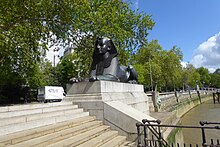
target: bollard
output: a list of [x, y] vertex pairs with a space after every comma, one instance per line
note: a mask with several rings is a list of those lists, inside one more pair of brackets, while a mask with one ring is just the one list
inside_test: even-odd
[[190, 89], [189, 92], [188, 90], [190, 98], [192, 98]]
[[220, 93], [218, 91], [217, 93], [217, 100], [219, 104], [220, 102]]
[[156, 96], [156, 92], [154, 90], [152, 93], [152, 100], [154, 107], [154, 111], [157, 112], [158, 112], [158, 108]]
[[201, 102], [202, 104], [201, 99], [200, 92], [198, 90], [197, 92], [198, 97], [201, 105]]
[[213, 101], [215, 105], [215, 93], [213, 93]]
[[177, 91], [175, 90], [174, 94], [175, 93], [176, 102], [178, 103], [179, 101], [178, 95], [179, 96]]

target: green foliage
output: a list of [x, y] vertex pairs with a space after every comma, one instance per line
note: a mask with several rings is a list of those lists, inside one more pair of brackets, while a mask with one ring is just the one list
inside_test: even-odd
[[122, 64], [127, 64], [130, 53], [132, 53], [134, 48], [145, 43], [147, 40], [148, 30], [151, 30], [154, 24], [150, 16], [142, 13], [133, 12], [130, 8], [128, 4], [120, 0], [109, 1], [91, 0], [87, 0], [83, 1], [75, 1], [75, 8], [77, 12], [72, 13], [74, 19], [71, 20], [71, 27], [70, 25], [71, 30], [67, 32], [68, 41], [74, 44], [78, 48], [87, 50], [87, 52], [92, 52], [93, 50], [95, 40], [99, 36], [103, 36], [111, 38], [116, 46], [118, 50], [119, 54], [119, 62]]
[[78, 69], [77, 64], [73, 64], [77, 62], [76, 58], [74, 54], [70, 54], [66, 56], [65, 56], [57, 66], [57, 72], [59, 79], [60, 83], [62, 83], [62, 86], [65, 86], [66, 83], [68, 83], [69, 79], [73, 77], [77, 77], [78, 76], [77, 69]]
[[154, 40], [149, 43], [145, 44], [143, 47], [138, 50], [136, 55], [135, 56], [135, 67], [138, 67], [137, 70], [138, 73], [141, 78], [139, 81], [140, 83], [145, 85], [145, 87], [150, 87], [151, 83], [150, 78], [150, 71], [151, 73], [154, 86], [157, 84], [158, 87], [162, 87], [166, 89], [169, 87], [169, 88], [173, 87], [171, 88], [179, 87], [181, 82], [180, 83], [182, 67], [181, 65], [182, 53], [179, 48], [178, 49], [175, 45], [171, 50], [163, 50], [161, 46], [159, 45], [157, 40]]
[[149, 77], [145, 75], [150, 72], [146, 72], [148, 71], [146, 67], [146, 65], [142, 64], [135, 64], [134, 66], [136, 70], [138, 73], [138, 81], [140, 84], [144, 84], [146, 87], [146, 85], [150, 85], [150, 80], [149, 82], [150, 79], [146, 77]]
[[41, 67], [40, 65], [41, 71], [41, 73], [38, 73], [42, 75], [42, 78], [40, 80], [42, 81], [41, 85], [40, 85], [37, 87], [41, 86], [45, 86], [49, 85], [54, 86], [60, 86], [60, 84], [58, 80], [58, 76], [56, 67], [53, 67], [51, 62], [50, 62], [48, 60], [42, 61], [41, 62]]
[[22, 86], [25, 82], [25, 79], [18, 74], [19, 73], [9, 71], [7, 70], [1, 70], [0, 68], [0, 81], [1, 79], [0, 88], [0, 104], [9, 103], [13, 103], [19, 100], [20, 94], [21, 88], [22, 90]]
[[197, 68], [197, 71], [200, 75], [200, 86], [204, 86], [207, 85], [205, 86], [209, 85], [211, 78], [210, 74], [208, 70], [209, 69], [207, 69], [203, 67], [199, 67], [201, 68]]
[[216, 71], [212, 74], [210, 74], [211, 78], [209, 85], [210, 86], [217, 88], [220, 88], [220, 69], [216, 69]]
[[82, 50], [78, 49], [77, 52], [76, 52], [69, 54], [63, 58], [59, 64], [58, 64], [56, 68], [57, 72], [57, 76], [59, 81], [64, 88], [69, 81], [71, 77], [72, 79], [73, 77], [77, 78], [84, 77], [88, 77], [89, 73], [90, 65], [92, 63], [90, 63], [92, 56], [90, 52], [86, 53], [85, 54], [85, 50]]
[[182, 68], [180, 58], [172, 49], [169, 51], [164, 51], [163, 54], [162, 61], [163, 77], [165, 84], [166, 87], [173, 87], [175, 89], [177, 87], [179, 87], [179, 83], [178, 83], [180, 80]]
[[[67, 39], [67, 45], [70, 41], [74, 49], [74, 54], [72, 59], [64, 59], [58, 67], [60, 80], [63, 85], [68, 82], [70, 78], [75, 77], [84, 76], [88, 76], [90, 68], [95, 39], [99, 36], [103, 36], [108, 37], [113, 41], [117, 48], [119, 55], [119, 60], [120, 64], [128, 65], [129, 59], [134, 51], [134, 49], [140, 45], [144, 44], [147, 40], [148, 31], [151, 30], [154, 25], [154, 23], [150, 16], [142, 13], [135, 12], [130, 9], [129, 4], [124, 2], [120, 0], [109, 1], [89, 0], [83, 1], [75, 1], [68, 4], [73, 5], [75, 12], [71, 14], [74, 19], [72, 19], [70, 24], [69, 29], [66, 33]], [[84, 65], [81, 68], [80, 75], [78, 75], [79, 71], [77, 71], [79, 66]], [[74, 59], [75, 63], [69, 63], [73, 61]]]
[[183, 78], [182, 76], [183, 81], [182, 82], [186, 85], [191, 87], [194, 88], [196, 87], [196, 81], [200, 81], [200, 76], [198, 72], [197, 72], [195, 67], [191, 64], [187, 64], [187, 67], [183, 69], [183, 76], [182, 74]]
[[[61, 74], [61, 67], [54, 69], [47, 64], [42, 68], [38, 68], [41, 63], [41, 58], [45, 56], [45, 51], [48, 47], [57, 46], [56, 50], [61, 47], [72, 46], [76, 47], [77, 58], [74, 57], [80, 63], [84, 66], [80, 76], [88, 75], [89, 65], [92, 62], [90, 56], [92, 52], [95, 39], [99, 36], [105, 36], [111, 38], [116, 45], [119, 51], [119, 61], [123, 64], [127, 64], [130, 55], [137, 46], [141, 45], [147, 41], [148, 30], [152, 29], [154, 23], [150, 16], [136, 11], [135, 12], [131, 10], [129, 4], [121, 0], [108, 1], [106, 0], [85, 0], [81, 1], [77, 0], [64, 0], [60, 1], [48, 0], [36, 0], [32, 1], [14, 0], [2, 0], [0, 4], [0, 69], [2, 78], [0, 82], [1, 89], [6, 85], [11, 84], [5, 79], [13, 79], [15, 72], [20, 77], [23, 82], [18, 82], [20, 86], [23, 84], [27, 84], [33, 88], [47, 84], [55, 85], [59, 84], [57, 80], [57, 74], [61, 75], [61, 79], [67, 81], [67, 79], [74, 76], [76, 71], [72, 72], [63, 72], [64, 75]], [[66, 66], [71, 63], [66, 64], [62, 63], [66, 70], [71, 67]]]
[[219, 68], [217, 69], [216, 70], [213, 74], [220, 74], [220, 69]]
[[161, 73], [159, 58], [160, 58], [160, 53], [162, 50], [161, 46], [159, 45], [157, 40], [154, 40], [149, 43], [147, 43], [139, 49], [135, 55], [133, 63], [135, 68], [138, 68], [135, 70], [137, 70], [139, 78], [139, 83], [143, 84], [146, 87], [151, 87], [151, 81], [150, 76], [152, 76], [152, 78], [156, 83]]
[[[138, 72], [139, 76], [139, 82], [149, 88], [151, 83], [150, 74], [152, 76], [154, 87], [156, 83], [160, 87], [172, 89], [176, 87], [181, 87], [184, 83], [194, 88], [197, 81], [200, 86], [205, 83], [213, 86], [220, 87], [219, 73], [219, 69], [214, 73], [210, 75], [207, 69], [203, 68], [195, 69], [192, 65], [188, 64], [187, 68], [182, 68], [180, 62], [183, 57], [181, 50], [176, 46], [169, 50], [163, 50], [156, 39], [148, 43], [147, 37], [149, 30], [151, 30], [155, 24], [150, 15], [145, 14], [141, 12], [131, 10], [129, 1], [117, 0], [110, 1], [106, 0], [64, 0], [60, 1], [50, 0], [35, 0], [31, 1], [15, 0], [2, 0], [0, 4], [0, 96], [0, 100], [7, 102], [12, 102], [17, 100], [21, 93], [22, 86], [27, 85], [33, 88], [46, 85], [60, 85], [65, 86], [71, 77], [87, 77], [89, 73], [94, 45], [95, 40], [99, 36], [103, 36], [111, 38], [119, 51], [119, 62], [124, 65], [133, 64]], [[51, 63], [43, 60], [46, 50], [50, 47], [56, 47], [55, 50], [62, 48], [69, 47], [74, 48], [74, 53], [62, 58], [57, 67], [53, 67]]]

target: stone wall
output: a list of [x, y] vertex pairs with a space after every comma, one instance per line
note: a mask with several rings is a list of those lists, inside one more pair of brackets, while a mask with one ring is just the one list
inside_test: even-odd
[[[196, 92], [191, 92], [191, 97], [188, 92], [180, 93], [178, 93], [178, 97], [177, 98], [173, 92], [171, 94], [171, 92], [169, 93], [160, 93], [159, 95], [161, 102], [159, 106], [158, 104], [159, 109], [157, 110], [160, 112], [169, 111], [169, 112], [173, 110], [177, 106], [186, 101], [195, 100], [193, 99], [198, 99], [198, 96]], [[151, 96], [153, 95], [149, 94], [148, 93], [149, 101], [149, 110], [150, 112], [154, 112], [154, 108]], [[207, 95], [209, 95], [212, 93], [210, 92], [211, 93], [206, 93], [202, 91], [200, 92], [201, 96], [202, 97], [203, 97]]]

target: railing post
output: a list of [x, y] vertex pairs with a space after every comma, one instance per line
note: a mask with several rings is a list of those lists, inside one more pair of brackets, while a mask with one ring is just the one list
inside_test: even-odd
[[[205, 132], [204, 128], [201, 128], [202, 134], [202, 146], [205, 147], [206, 147], [206, 139]], [[201, 121], [200, 120], [200, 125], [203, 126], [204, 126], [205, 122]]]
[[136, 123], [137, 130], [138, 140], [138, 147], [141, 147], [141, 138], [140, 129], [141, 123], [137, 122], [139, 123]]
[[162, 137], [160, 123], [162, 122], [159, 120], [155, 121], [158, 123], [158, 133], [159, 137], [158, 135], [159, 139], [158, 137], [159, 144], [159, 147], [162, 147]]
[[146, 130], [147, 132], [146, 127], [146, 120], [143, 119], [142, 122], [144, 126], [144, 146], [147, 146], [147, 139], [146, 141], [147, 135], [147, 134]]

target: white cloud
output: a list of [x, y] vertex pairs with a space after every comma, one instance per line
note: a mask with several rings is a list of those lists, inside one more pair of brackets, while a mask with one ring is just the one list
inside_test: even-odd
[[192, 64], [197, 68], [203, 66], [206, 68], [208, 68], [210, 72], [212, 72], [216, 70], [214, 69], [220, 68], [220, 31], [219, 33], [211, 37], [206, 41], [200, 44], [196, 50], [194, 56], [190, 62]]
[[208, 68], [209, 72], [214, 73], [216, 70], [216, 68]]
[[199, 54], [195, 55], [191, 61], [191, 62], [195, 67], [199, 67], [203, 66], [203, 65], [206, 61], [206, 57], [203, 56], [203, 54]]

